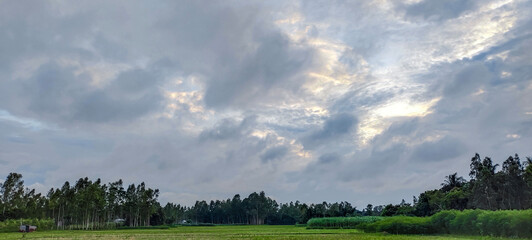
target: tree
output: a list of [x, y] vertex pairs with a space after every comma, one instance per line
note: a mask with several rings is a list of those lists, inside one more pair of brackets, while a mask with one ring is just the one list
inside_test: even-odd
[[501, 203], [503, 209], [522, 209], [526, 201], [525, 194], [522, 194], [524, 189], [526, 188], [526, 183], [524, 177], [524, 169], [522, 164], [521, 164], [519, 156], [515, 153], [515, 157], [510, 156], [503, 162], [503, 166], [502, 171], [503, 175], [502, 179], [503, 183]]
[[532, 208], [532, 158], [528, 157], [527, 156], [526, 166], [523, 175], [525, 183], [526, 183], [525, 198], [527, 200], [525, 204], [525, 208], [527, 209]]
[[463, 186], [466, 182], [464, 178], [462, 177], [458, 177], [456, 172], [445, 177], [444, 183], [440, 184], [442, 185], [442, 191], [447, 192], [448, 192], [455, 188], [459, 188]]
[[368, 204], [366, 208], [364, 209], [363, 214], [365, 216], [373, 216], [373, 206], [372, 204]]
[[475, 207], [483, 209], [493, 210], [497, 209], [496, 196], [497, 191], [497, 187], [495, 183], [495, 171], [498, 164], [493, 164], [491, 158], [486, 157], [481, 161], [478, 152], [472, 159], [470, 165], [471, 169], [470, 173], [472, 185], [472, 201], [469, 202]]
[[0, 220], [4, 220], [8, 218], [19, 218], [20, 211], [22, 211], [22, 203], [24, 192], [24, 182], [22, 179], [22, 175], [17, 173], [10, 173], [7, 177], [5, 181], [0, 186], [0, 190], [2, 209], [2, 215]]

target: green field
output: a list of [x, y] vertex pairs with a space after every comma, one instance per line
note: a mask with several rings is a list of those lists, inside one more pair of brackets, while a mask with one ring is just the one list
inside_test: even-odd
[[419, 239], [481, 239], [506, 239], [504, 238], [496, 238], [473, 236], [428, 235], [430, 236], [412, 235], [401, 235], [364, 233], [358, 230], [352, 229], [306, 229], [305, 227], [287, 226], [271, 226], [267, 225], [255, 226], [246, 225], [248, 226], [225, 226], [203, 227], [179, 227], [162, 230], [117, 230], [95, 231], [48, 231], [34, 232], [26, 234], [18, 233], [0, 233], [0, 239], [103, 239], [352, 239], [371, 240], [392, 239], [396, 240]]

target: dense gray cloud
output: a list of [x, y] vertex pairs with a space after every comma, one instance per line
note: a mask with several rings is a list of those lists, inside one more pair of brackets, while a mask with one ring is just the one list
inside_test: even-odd
[[269, 161], [282, 158], [282, 157], [286, 155], [288, 151], [288, 148], [285, 146], [281, 146], [279, 147], [273, 147], [264, 152], [261, 156], [262, 161], [266, 162]]
[[438, 161], [450, 159], [454, 158], [463, 154], [465, 150], [465, 146], [458, 140], [445, 137], [437, 141], [431, 142], [425, 142], [415, 147], [413, 150], [412, 158], [423, 162], [432, 161]]
[[241, 137], [246, 135], [250, 128], [254, 125], [256, 117], [251, 116], [246, 118], [239, 122], [233, 119], [223, 119], [214, 126], [213, 128], [202, 131], [199, 137], [202, 140], [218, 140], [233, 139], [237, 139]]
[[454, 0], [448, 1], [428, 0], [424, 0], [419, 2], [405, 6], [401, 6], [405, 8], [406, 14], [408, 17], [415, 18], [419, 17], [425, 20], [444, 20], [458, 17], [468, 11], [472, 10], [477, 6], [477, 2], [473, 0]]
[[[68, 124], [68, 122], [104, 122], [118, 120], [128, 120], [133, 119], [151, 111], [156, 111], [160, 106], [162, 97], [156, 84], [160, 77], [139, 69], [133, 69], [122, 73], [109, 85], [99, 89], [90, 85], [90, 76], [84, 75], [76, 76], [75, 69], [59, 66], [55, 63], [48, 63], [40, 66], [29, 79], [23, 80], [18, 79], [11, 82], [6, 81], [4, 92], [5, 108], [15, 113], [26, 114], [39, 117], [47, 120], [58, 121]], [[15, 96], [27, 95], [28, 97], [22, 101]]]
[[381, 204], [396, 202], [427, 189], [438, 187], [444, 176], [454, 172], [466, 176], [470, 158], [476, 152], [501, 160], [511, 154], [529, 155], [532, 129], [532, 14], [532, 3], [525, 1], [447, 1], [426, 0], [401, 3], [393, 1], [291, 1], [245, 2], [163, 1], [153, 4], [137, 1], [82, 1], [74, 3], [65, 1], [0, 1], [0, 177], [15, 171], [23, 174], [27, 184], [41, 191], [86, 176], [110, 182], [122, 177], [127, 183], [144, 181], [150, 186], [162, 189], [161, 200], [189, 204], [198, 199], [222, 198], [263, 190], [280, 201], [301, 200], [307, 202], [350, 201], [360, 208], [368, 203]]
[[357, 123], [357, 119], [353, 115], [346, 113], [340, 113], [329, 117], [331, 118], [326, 119], [321, 128], [310, 133], [310, 135], [304, 137], [302, 141], [307, 148], [313, 148], [321, 144], [330, 142], [338, 140], [349, 133], [355, 127]]

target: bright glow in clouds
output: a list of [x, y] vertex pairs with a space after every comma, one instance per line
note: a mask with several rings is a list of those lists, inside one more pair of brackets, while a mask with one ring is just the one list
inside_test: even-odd
[[399, 101], [395, 101], [382, 107], [375, 110], [375, 113], [380, 116], [385, 118], [392, 117], [398, 117], [402, 116], [407, 117], [421, 117], [431, 113], [430, 108], [440, 99], [434, 99], [426, 103], [422, 103], [412, 104], [406, 101], [401, 102]]

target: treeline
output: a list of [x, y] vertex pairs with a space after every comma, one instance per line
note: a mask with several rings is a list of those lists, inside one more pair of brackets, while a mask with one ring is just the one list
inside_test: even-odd
[[483, 209], [488, 210], [515, 209], [532, 209], [532, 159], [528, 158], [522, 163], [518, 155], [508, 157], [502, 164], [501, 170], [497, 171], [498, 164], [494, 164], [489, 156], [483, 159], [477, 154], [471, 160], [469, 181], [454, 174], [447, 176], [441, 188], [423, 192], [410, 203], [391, 204], [384, 206], [374, 206], [370, 204], [363, 210], [358, 210], [348, 202], [308, 204], [298, 202], [278, 203], [263, 192], [251, 194], [243, 199], [238, 194], [226, 200], [200, 201], [189, 207], [168, 202], [164, 207], [157, 201], [159, 190], [146, 187], [144, 183], [125, 186], [121, 180], [103, 185], [99, 178], [93, 182], [87, 178], [81, 178], [73, 185], [66, 181], [61, 188], [52, 189], [44, 196], [32, 189], [25, 188], [21, 173], [10, 173], [0, 187], [0, 220], [28, 218], [41, 219], [54, 219], [56, 229], [96, 229], [111, 228], [121, 225], [133, 227], [167, 224], [196, 223], [225, 224], [285, 224], [306, 223], [310, 218], [364, 216], [429, 216], [443, 210]]
[[[405, 203], [404, 199], [401, 204], [389, 204], [383, 208], [373, 209], [370, 215], [393, 216], [397, 215], [418, 216], [429, 216], [443, 210], [458, 210], [473, 209], [496, 210], [511, 210], [528, 209], [532, 208], [532, 159], [528, 156], [523, 163], [517, 154], [508, 157], [502, 164], [502, 168], [497, 172], [498, 164], [493, 163], [492, 159], [488, 157], [481, 159], [480, 154], [475, 154], [470, 163], [470, 180], [468, 181], [454, 173], [446, 177], [440, 189], [436, 189], [423, 192], [418, 197], [414, 197], [413, 204]], [[368, 206], [366, 212], [370, 211], [371, 206]]]
[[165, 208], [166, 223], [173, 223], [175, 219], [187, 219], [193, 222], [197, 222], [221, 224], [232, 224], [236, 223], [245, 224], [283, 224], [306, 223], [310, 218], [331, 217], [370, 216], [430, 216], [442, 210], [457, 210], [474, 209], [495, 210], [528, 209], [532, 208], [532, 158], [527, 158], [523, 163], [517, 154], [508, 157], [502, 164], [502, 168], [497, 172], [498, 164], [493, 163], [490, 157], [481, 158], [479, 154], [475, 154], [470, 163], [470, 180], [468, 181], [454, 173], [447, 176], [439, 189], [426, 191], [413, 198], [413, 203], [408, 203], [404, 200], [399, 204], [393, 204], [374, 206], [370, 204], [364, 209], [359, 211], [348, 202], [311, 204], [303, 204], [297, 201], [278, 205], [275, 201], [265, 196], [263, 192], [259, 194], [254, 193], [242, 201], [237, 194], [233, 199], [210, 201], [197, 201], [193, 207], [187, 208], [169, 203]]
[[162, 209], [161, 215], [164, 216], [164, 224], [170, 224], [183, 223], [183, 220], [190, 223], [234, 224], [261, 224], [284, 225], [292, 225], [296, 223], [306, 223], [309, 219], [317, 217], [338, 216], [353, 216], [361, 213], [348, 202], [310, 204], [300, 203], [299, 201], [279, 204], [274, 200], [266, 196], [264, 192], [254, 193], [243, 199], [237, 194], [232, 199], [211, 201], [208, 203], [205, 201], [197, 201], [193, 206], [189, 208], [169, 203]]
[[87, 178], [81, 178], [72, 186], [67, 180], [61, 188], [50, 189], [46, 195], [36, 193], [34, 189], [25, 188], [21, 173], [10, 173], [0, 187], [0, 222], [11, 219], [51, 219], [55, 222], [54, 229], [104, 229], [115, 228], [123, 225], [133, 227], [168, 224], [196, 223], [227, 224], [287, 224], [304, 223], [313, 217], [342, 216], [352, 216], [361, 214], [349, 202], [309, 204], [301, 204], [299, 201], [281, 204], [267, 196], [264, 192], [254, 193], [243, 199], [237, 194], [232, 199], [211, 201], [197, 201], [194, 206], [188, 207], [168, 202], [163, 208], [157, 200], [160, 190], [146, 187], [144, 183], [138, 185], [132, 184], [125, 188], [122, 180], [105, 184], [99, 179], [92, 181]]
[[93, 182], [87, 178], [80, 178], [72, 187], [68, 181], [60, 188], [50, 189], [46, 196], [24, 187], [24, 182], [20, 173], [10, 173], [1, 185], [0, 192], [0, 205], [1, 209], [0, 220], [25, 218], [32, 219], [45, 219], [49, 218], [54, 220], [56, 229], [93, 229], [112, 228], [124, 223], [130, 226], [148, 226], [160, 204], [156, 201], [160, 190], [148, 188], [142, 183], [138, 185], [132, 184], [125, 189], [122, 180], [107, 184], [102, 184], [100, 178]]
[[497, 211], [481, 210], [478, 209], [474, 210], [447, 210], [441, 211], [429, 217], [398, 216], [386, 217], [367, 216], [351, 217], [315, 218], [308, 221], [307, 228], [312, 229], [324, 229], [354, 228], [363, 230], [366, 232], [384, 232], [396, 234], [453, 234], [494, 236], [503, 237], [532, 237], [532, 209], [526, 210], [501, 210]]

